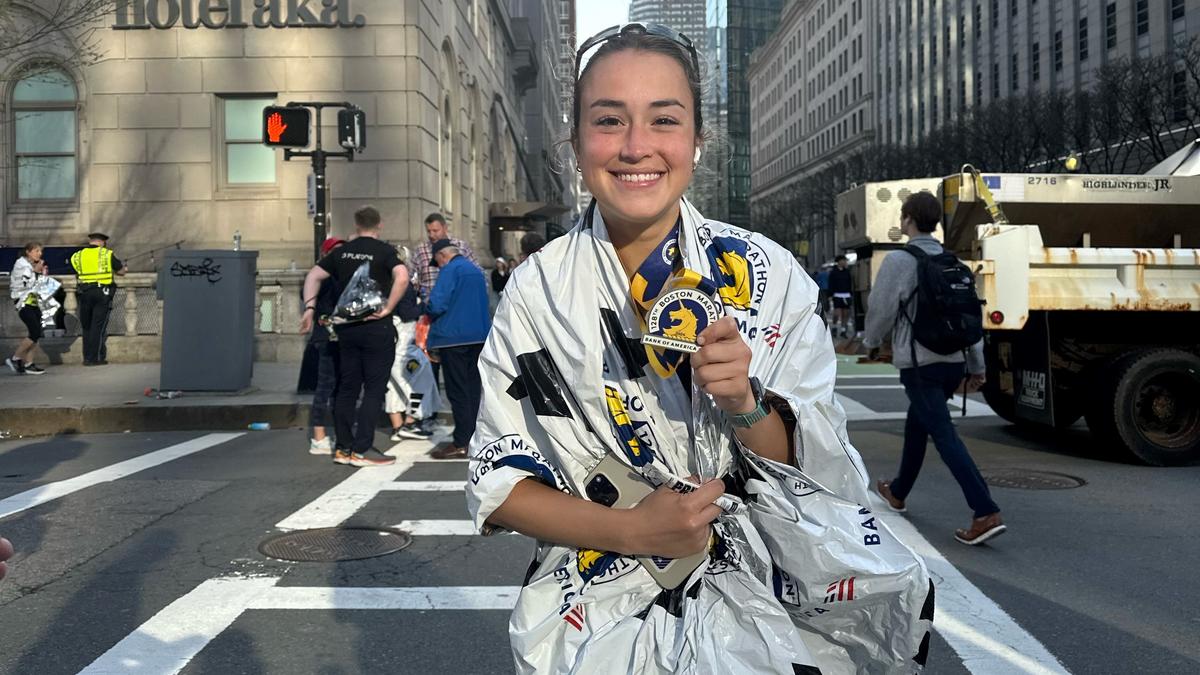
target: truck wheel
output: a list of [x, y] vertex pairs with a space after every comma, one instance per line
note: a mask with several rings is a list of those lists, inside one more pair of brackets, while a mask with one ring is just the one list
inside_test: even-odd
[[981, 390], [985, 401], [997, 415], [1006, 421], [1013, 424], [1024, 424], [1024, 421], [1017, 418], [1015, 412], [1015, 397], [1000, 390], [999, 384], [990, 372], [986, 381]]
[[1200, 461], [1200, 357], [1185, 351], [1174, 349], [1151, 349], [1133, 353], [1117, 361], [1105, 386], [1098, 387], [1097, 396], [1088, 415], [1089, 426], [1097, 438], [1119, 440], [1128, 450], [1145, 463], [1158, 466], [1177, 466]]

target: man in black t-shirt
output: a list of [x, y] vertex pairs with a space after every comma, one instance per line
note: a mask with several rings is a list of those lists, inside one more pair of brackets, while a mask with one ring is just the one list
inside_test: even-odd
[[[400, 262], [395, 248], [379, 239], [381, 220], [379, 211], [367, 205], [354, 213], [357, 237], [320, 260], [308, 273], [304, 287], [304, 307], [300, 331], [307, 333], [312, 330], [315, 312], [315, 300], [323, 280], [333, 277], [343, 289], [362, 263], [368, 263], [370, 276], [387, 297], [384, 307], [361, 322], [340, 325], [337, 330], [340, 367], [334, 411], [336, 438], [334, 457], [336, 463], [357, 466], [380, 466], [394, 463], [395, 459], [372, 448], [376, 422], [381, 411], [389, 375], [394, 358], [396, 333], [389, 318], [409, 285], [408, 269]], [[355, 410], [361, 392], [361, 405]]]

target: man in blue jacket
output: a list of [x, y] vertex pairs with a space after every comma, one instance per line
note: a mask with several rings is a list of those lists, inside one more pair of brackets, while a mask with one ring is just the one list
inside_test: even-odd
[[431, 245], [431, 263], [441, 268], [425, 307], [432, 320], [427, 340], [427, 349], [436, 351], [441, 364], [455, 425], [452, 442], [438, 447], [430, 455], [436, 459], [461, 459], [467, 456], [466, 448], [474, 432], [482, 395], [482, 386], [477, 363], [490, 328], [489, 304], [484, 274], [448, 239], [441, 239]]

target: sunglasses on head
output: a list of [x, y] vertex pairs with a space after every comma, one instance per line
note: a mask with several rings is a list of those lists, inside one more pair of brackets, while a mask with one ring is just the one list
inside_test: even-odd
[[590, 50], [607, 41], [619, 37], [629, 35], [652, 35], [665, 38], [684, 48], [690, 56], [696, 73], [700, 72], [698, 55], [692, 40], [684, 34], [666, 26], [659, 24], [628, 23], [610, 27], [598, 33], [587, 40], [580, 46], [575, 59], [575, 80], [578, 81], [584, 54]]

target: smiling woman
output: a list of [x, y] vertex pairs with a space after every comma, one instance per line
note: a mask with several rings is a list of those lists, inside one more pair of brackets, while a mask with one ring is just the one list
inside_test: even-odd
[[816, 308], [817, 288], [786, 250], [759, 235], [705, 219], [684, 198], [703, 140], [699, 62], [688, 38], [664, 26], [629, 24], [604, 31], [583, 44], [576, 62], [598, 47], [577, 77], [571, 141], [584, 182], [595, 198], [577, 227], [515, 268], [480, 360], [484, 397], [470, 451], [469, 507], [482, 533], [513, 529], [540, 541], [509, 627], [518, 671], [607, 673], [908, 672], [930, 625], [919, 609], [930, 604], [927, 575], [919, 560], [860, 504], [867, 504], [866, 473], [845, 435], [845, 417], [833, 394], [835, 355]]

